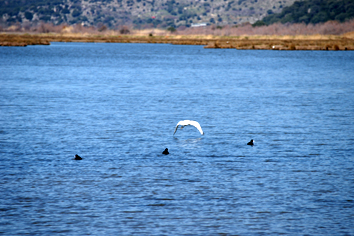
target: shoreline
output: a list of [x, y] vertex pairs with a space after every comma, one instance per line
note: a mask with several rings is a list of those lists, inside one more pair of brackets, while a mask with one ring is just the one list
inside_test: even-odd
[[30, 34], [8, 33], [0, 33], [0, 46], [19, 46], [24, 47], [30, 45], [50, 45], [50, 42], [78, 42], [101, 43], [156, 43], [180, 45], [203, 45], [207, 49], [238, 49], [261, 50], [354, 50], [354, 38], [342, 36], [321, 35], [313, 36], [215, 36], [201, 35], [195, 36], [179, 35], [157, 36], [135, 35], [93, 35], [71, 34]]

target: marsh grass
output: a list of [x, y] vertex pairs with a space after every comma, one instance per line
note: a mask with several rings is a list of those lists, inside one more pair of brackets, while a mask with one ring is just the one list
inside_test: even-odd
[[[130, 43], [166, 43], [186, 45], [207, 45], [206, 48], [225, 48], [248, 49], [300, 50], [354, 50], [354, 20], [345, 23], [329, 22], [323, 24], [313, 25], [296, 24], [290, 25], [274, 24], [269, 26], [253, 27], [250, 25], [235, 27], [226, 26], [221, 28], [217, 28], [210, 26], [203, 28], [187, 28], [179, 29], [173, 33], [167, 30], [153, 29], [138, 30], [123, 26], [130, 34], [122, 33], [118, 30], [108, 30], [110, 29], [99, 30], [93, 27], [84, 27], [79, 25], [73, 26], [55, 26], [48, 24], [41, 24], [38, 29], [27, 31], [0, 33], [0, 45], [7, 46], [23, 46], [37, 44], [49, 44], [49, 42], [89, 42]], [[327, 35], [322, 33], [327, 31]]]

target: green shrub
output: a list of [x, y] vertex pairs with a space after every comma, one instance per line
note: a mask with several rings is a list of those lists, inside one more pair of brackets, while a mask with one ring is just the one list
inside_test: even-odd
[[25, 18], [28, 20], [32, 20], [33, 16], [34, 15], [30, 12], [26, 11], [25, 14]]
[[166, 29], [172, 33], [176, 31], [177, 30], [173, 27], [171, 26]]
[[258, 27], [266, 25], [265, 22], [264, 22], [260, 20], [257, 21], [253, 24], [251, 25], [254, 27]]

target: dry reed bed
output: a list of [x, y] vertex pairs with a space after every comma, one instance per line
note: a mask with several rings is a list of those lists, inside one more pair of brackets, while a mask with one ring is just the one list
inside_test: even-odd
[[119, 43], [158, 43], [182, 45], [206, 45], [205, 48], [211, 48], [215, 49], [219, 48], [226, 49], [245, 49], [268, 50], [354, 50], [354, 39], [352, 38], [337, 36], [317, 36], [313, 37], [299, 36], [293, 36], [289, 37], [283, 36], [252, 36], [232, 37], [188, 36], [151, 36], [125, 35], [121, 36], [113, 35], [99, 35], [61, 34], [0, 34], [0, 46], [16, 46], [39, 45], [48, 45], [52, 42], [96, 42]]
[[250, 39], [228, 40], [217, 40], [208, 44], [205, 48], [218, 48], [225, 49], [223, 48], [236, 49], [247, 49], [270, 50], [354, 50], [354, 40], [352, 39], [340, 38], [342, 39], [278, 39]]

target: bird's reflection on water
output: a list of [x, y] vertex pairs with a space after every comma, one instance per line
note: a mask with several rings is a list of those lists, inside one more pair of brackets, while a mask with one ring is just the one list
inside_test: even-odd
[[199, 146], [200, 146], [202, 140], [201, 136], [200, 138], [190, 138], [184, 139], [186, 138], [181, 138], [173, 137], [173, 138], [176, 142], [177, 145], [184, 148], [195, 148]]

